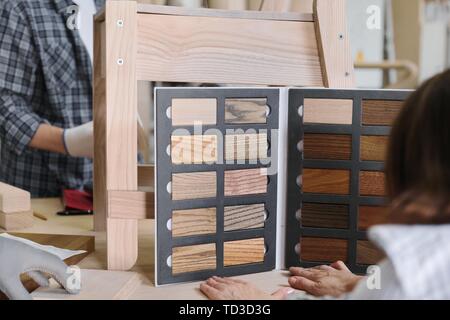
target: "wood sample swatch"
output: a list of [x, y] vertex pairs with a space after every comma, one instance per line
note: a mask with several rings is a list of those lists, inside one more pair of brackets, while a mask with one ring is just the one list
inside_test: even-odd
[[11, 213], [7, 214], [0, 211], [0, 228], [1, 228], [7, 231], [14, 230], [18, 230], [28, 228], [33, 226], [34, 220], [33, 211], [26, 211], [28, 212]]
[[330, 194], [345, 195], [349, 194], [350, 190], [350, 171], [346, 170], [324, 169], [303, 169], [303, 192], [307, 193]]
[[201, 235], [210, 234], [215, 234], [217, 230], [216, 229], [216, 208], [206, 208], [202, 209], [183, 210], [173, 211], [172, 222], [172, 233], [173, 237], [181, 237]]
[[331, 204], [309, 203], [304, 203], [301, 212], [301, 223], [303, 227], [319, 228], [323, 228], [346, 229], [349, 227], [349, 205]]
[[376, 225], [388, 223], [390, 211], [388, 207], [376, 206], [359, 206], [358, 223], [358, 228], [363, 231], [367, 230], [371, 227]]
[[266, 159], [268, 154], [268, 138], [267, 133], [263, 133], [259, 134], [248, 134], [226, 135], [225, 138], [225, 161], [240, 160], [253, 160]]
[[321, 159], [326, 160], [350, 160], [352, 152], [352, 137], [349, 135], [323, 134], [316, 134], [306, 133], [304, 136], [304, 155], [305, 159], [312, 160], [312, 159], [317, 160]]
[[268, 184], [267, 169], [251, 169], [247, 170], [235, 170], [225, 171], [224, 184], [225, 182], [225, 189], [224, 193], [226, 197], [230, 197], [248, 195], [264, 194], [267, 193]]
[[265, 222], [266, 212], [264, 204], [257, 204], [253, 205], [230, 206], [224, 208], [225, 222], [225, 232], [229, 232], [233, 231], [242, 230], [264, 228]]
[[270, 109], [267, 103], [267, 98], [256, 98], [252, 99], [225, 99], [225, 122], [229, 124], [263, 124], [267, 123], [267, 113]]
[[385, 175], [383, 172], [367, 171], [360, 171], [360, 195], [365, 196], [386, 196], [385, 185]]
[[171, 109], [172, 107], [172, 126], [194, 126], [195, 124], [208, 125], [212, 125], [216, 124], [217, 120], [217, 99], [173, 99]]
[[7, 184], [0, 182], [0, 212], [7, 213], [26, 212], [31, 210], [31, 197], [29, 192], [23, 190]]
[[217, 193], [217, 179], [216, 172], [197, 172], [195, 173], [185, 173], [173, 174], [172, 179], [172, 199], [175, 201], [188, 200], [208, 198], [212, 198], [216, 197]]
[[388, 145], [389, 137], [387, 136], [361, 136], [361, 161], [383, 161], [385, 160], [387, 145]]
[[172, 261], [172, 271], [173, 275], [177, 275], [187, 273], [199, 271], [214, 270], [216, 269], [216, 244], [206, 244], [204, 245], [198, 245], [183, 247], [173, 248]]
[[238, 241], [226, 242], [224, 244], [224, 266], [227, 267], [250, 264], [263, 263], [266, 251], [264, 237], [259, 239], [254, 239]]
[[347, 240], [340, 239], [322, 238], [317, 238], [303, 237], [300, 241], [300, 257], [302, 261], [315, 262], [331, 262], [339, 261], [347, 262], [347, 249], [348, 245]]
[[391, 126], [398, 115], [403, 105], [404, 101], [375, 100], [363, 100], [362, 105], [362, 119], [363, 125], [374, 126]]
[[352, 124], [353, 108], [353, 100], [337, 99], [304, 99], [304, 124], [331, 124], [350, 125]]
[[357, 264], [364, 265], [374, 265], [379, 263], [384, 257], [385, 256], [383, 252], [376, 247], [369, 241], [358, 241], [357, 244]]
[[217, 137], [216, 135], [176, 136], [175, 135], [171, 137], [171, 155], [172, 163], [178, 165], [185, 164], [192, 164], [215, 163], [218, 161], [218, 152]]

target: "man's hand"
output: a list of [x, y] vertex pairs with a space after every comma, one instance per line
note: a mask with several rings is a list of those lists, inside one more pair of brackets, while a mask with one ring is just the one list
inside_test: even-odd
[[65, 130], [63, 140], [64, 138], [64, 143], [67, 154], [73, 157], [77, 157], [88, 158], [92, 159], [94, 152], [94, 133], [93, 122], [89, 122], [81, 126]]
[[339, 261], [334, 263], [330, 266], [322, 266], [308, 269], [298, 268], [291, 268], [290, 271], [292, 275], [289, 279], [289, 283], [293, 288], [304, 291], [314, 296], [319, 297], [327, 296], [338, 297], [353, 290], [359, 281], [363, 278], [352, 273], [343, 262]]

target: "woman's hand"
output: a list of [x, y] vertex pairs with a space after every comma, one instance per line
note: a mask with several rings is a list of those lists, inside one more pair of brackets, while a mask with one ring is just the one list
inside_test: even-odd
[[307, 292], [307, 293], [317, 297], [327, 296], [338, 297], [353, 290], [359, 281], [363, 278], [352, 273], [343, 262], [339, 261], [334, 263], [330, 266], [322, 266], [308, 269], [298, 268], [291, 268], [290, 271], [292, 275], [289, 279], [289, 283], [293, 288]]

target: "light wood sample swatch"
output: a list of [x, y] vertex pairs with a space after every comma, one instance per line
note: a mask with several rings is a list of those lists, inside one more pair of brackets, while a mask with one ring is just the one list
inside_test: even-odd
[[398, 115], [403, 105], [404, 101], [375, 100], [363, 100], [362, 105], [362, 119], [363, 125], [376, 126], [391, 126]]
[[263, 194], [267, 193], [268, 184], [267, 169], [251, 169], [249, 170], [233, 170], [225, 172], [225, 196], [228, 197], [248, 195], [257, 194]]
[[367, 171], [360, 171], [360, 195], [365, 196], [386, 196], [385, 185], [385, 175], [383, 172]]
[[172, 263], [172, 271], [173, 275], [199, 271], [214, 270], [216, 269], [216, 244], [206, 244], [204, 245], [199, 245], [184, 247], [173, 248]]
[[368, 265], [374, 265], [379, 263], [384, 257], [385, 256], [383, 252], [370, 242], [368, 241], [358, 241], [357, 244], [357, 264]]
[[266, 212], [264, 204], [257, 204], [253, 205], [230, 206], [224, 208], [225, 222], [225, 232], [250, 229], [264, 228], [265, 222]]
[[389, 217], [390, 211], [388, 207], [376, 206], [359, 206], [358, 223], [358, 228], [364, 231], [369, 229], [370, 227], [381, 224], [385, 224], [389, 222]]
[[217, 99], [173, 99], [171, 108], [172, 116], [172, 126], [194, 126], [195, 124], [202, 125], [215, 125], [217, 121]]
[[337, 99], [336, 100], [330, 99], [304, 99], [304, 123], [307, 124], [309, 123], [314, 124], [327, 124], [348, 125], [352, 125], [353, 107], [353, 100]]
[[349, 225], [349, 205], [333, 204], [307, 203], [304, 203], [301, 212], [301, 222], [303, 227], [322, 228], [348, 229]]
[[218, 159], [218, 154], [217, 135], [197, 135], [195, 136], [171, 136], [171, 155], [172, 163], [177, 165], [184, 164], [193, 164], [216, 163]]
[[238, 160], [253, 160], [266, 159], [268, 154], [268, 138], [267, 133], [263, 133], [259, 134], [248, 134], [226, 135], [225, 138], [225, 158], [227, 161]]
[[387, 136], [361, 136], [361, 160], [366, 161], [383, 161], [385, 160], [387, 145], [388, 145], [389, 137]]
[[267, 114], [270, 108], [267, 104], [267, 99], [265, 98], [258, 99], [225, 99], [225, 122], [229, 124], [263, 124], [267, 123]]
[[350, 160], [352, 151], [352, 137], [349, 135], [325, 134], [314, 134], [306, 133], [304, 136], [304, 153], [305, 159], [312, 160]]
[[308, 193], [329, 194], [346, 195], [350, 193], [350, 171], [346, 170], [324, 169], [304, 169], [303, 174], [303, 192]]
[[173, 211], [172, 220], [172, 233], [173, 237], [181, 237], [201, 235], [210, 234], [215, 234], [217, 230], [216, 221], [216, 208], [206, 208], [202, 209], [183, 210]]
[[173, 201], [190, 200], [208, 198], [212, 198], [216, 197], [217, 193], [217, 177], [216, 172], [196, 172], [194, 173], [185, 173], [173, 174], [172, 179], [172, 197]]
[[23, 190], [7, 184], [0, 182], [0, 212], [7, 213], [13, 213], [31, 211], [31, 197], [29, 192]]
[[224, 266], [227, 267], [250, 264], [260, 263], [264, 263], [265, 251], [266, 251], [264, 238], [257, 239], [253, 239], [240, 241], [224, 242]]
[[348, 245], [347, 240], [340, 239], [322, 238], [315, 238], [303, 237], [300, 242], [300, 256], [303, 261], [316, 262], [331, 262], [339, 261], [347, 262], [347, 249]]
[[18, 230], [28, 228], [33, 226], [34, 220], [33, 211], [26, 211], [28, 212], [12, 213], [7, 214], [0, 211], [0, 228], [1, 228], [7, 231], [14, 230]]

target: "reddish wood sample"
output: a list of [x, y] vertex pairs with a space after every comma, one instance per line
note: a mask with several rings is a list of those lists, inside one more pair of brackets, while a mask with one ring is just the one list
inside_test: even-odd
[[388, 145], [389, 137], [387, 136], [361, 136], [361, 160], [366, 161], [383, 161], [385, 160], [387, 145]]
[[389, 208], [380, 206], [360, 206], [359, 209], [358, 224], [358, 228], [364, 231], [375, 225], [384, 224], [388, 222], [389, 214], [390, 211]]
[[360, 171], [360, 196], [386, 196], [385, 185], [385, 175], [383, 172], [367, 171]]
[[304, 153], [305, 159], [312, 160], [322, 159], [329, 160], [351, 160], [352, 145], [352, 137], [349, 135], [321, 134], [312, 134], [306, 133], [304, 136]]
[[267, 173], [267, 169], [252, 169], [248, 170], [234, 170], [225, 172], [225, 196], [228, 197], [248, 195], [257, 194], [263, 194], [267, 193], [268, 182]]
[[301, 211], [301, 222], [303, 227], [322, 228], [326, 228], [347, 229], [349, 226], [349, 205], [331, 204], [309, 203], [303, 203], [303, 207]]
[[311, 262], [329, 262], [342, 261], [347, 262], [347, 250], [348, 244], [347, 240], [340, 239], [324, 238], [315, 238], [303, 237], [300, 241], [300, 256], [302, 261]]
[[308, 193], [329, 194], [346, 195], [350, 193], [350, 171], [346, 170], [322, 169], [304, 169], [303, 174], [303, 192]]
[[363, 125], [376, 126], [391, 126], [398, 115], [403, 105], [403, 101], [376, 100], [363, 100], [362, 105], [362, 121]]
[[364, 265], [374, 265], [379, 263], [385, 257], [384, 253], [372, 244], [371, 242], [367, 241], [358, 241], [357, 244], [357, 264]]

